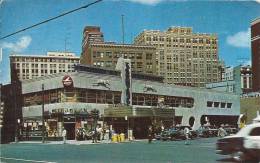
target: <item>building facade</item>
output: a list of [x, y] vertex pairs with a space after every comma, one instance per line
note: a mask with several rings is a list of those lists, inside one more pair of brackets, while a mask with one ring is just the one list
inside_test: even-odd
[[231, 92], [240, 95], [247, 93], [252, 91], [252, 75], [251, 66], [249, 65], [238, 65], [240, 66], [232, 67], [226, 67], [223, 72], [222, 75], [222, 80], [221, 82], [209, 83], [206, 84], [206, 88], [211, 89], [213, 89], [218, 91]]
[[[196, 129], [205, 124], [207, 120], [213, 125], [228, 124], [237, 124], [240, 108], [239, 96], [232, 94], [203, 89], [172, 85], [165, 84], [162, 77], [140, 74], [132, 74], [131, 91], [132, 92], [131, 105], [121, 105], [121, 94], [124, 87], [120, 76], [120, 72], [87, 66], [80, 66], [76, 72], [54, 74], [36, 79], [27, 80], [22, 82], [23, 106], [23, 119], [24, 126], [30, 127], [30, 130], [36, 130], [41, 128], [42, 106], [42, 99], [44, 99], [44, 110], [45, 120], [48, 136], [53, 136], [55, 129], [60, 136], [63, 125], [67, 130], [69, 139], [75, 139], [75, 131], [77, 127], [85, 127], [92, 122], [87, 116], [92, 109], [98, 109], [100, 113], [100, 123], [109, 125], [118, 133], [127, 133], [127, 129], [132, 129], [135, 138], [143, 138], [147, 136], [147, 131], [149, 126], [160, 122], [167, 128], [175, 124], [189, 125]], [[44, 85], [44, 91], [42, 91], [42, 85]]]
[[253, 84], [253, 91], [260, 91], [260, 56], [260, 18], [258, 18], [251, 22], [251, 40], [252, 58], [252, 64]]
[[81, 56], [81, 64], [92, 65], [98, 67], [108, 68], [115, 69], [116, 64], [119, 58], [121, 57], [125, 59], [131, 59], [131, 63], [132, 71], [138, 73], [156, 74], [155, 48], [155, 47], [151, 46], [141, 45], [121, 44], [109, 43], [93, 43], [88, 46], [88, 49], [86, 54], [85, 52], [86, 55]]
[[104, 42], [104, 38], [103, 34], [100, 29], [100, 27], [96, 26], [86, 26], [83, 31], [82, 48], [82, 53], [83, 55], [87, 55], [86, 52], [87, 54], [87, 49], [90, 43], [102, 43]]
[[40, 55], [42, 56], [36, 55], [11, 55], [10, 58], [11, 76], [11, 80], [13, 80], [16, 76], [21, 80], [37, 78], [37, 77], [63, 72], [73, 72], [74, 70], [73, 66], [76, 64], [79, 64], [80, 59], [73, 53], [67, 52], [49, 52], [48, 51], [47, 56]]
[[250, 65], [246, 65], [248, 66], [241, 66], [240, 70], [241, 76], [241, 85], [242, 93], [247, 93], [252, 92], [252, 69]]
[[156, 54], [157, 74], [165, 77], [165, 83], [173, 83], [178, 85], [182, 85], [200, 87], [204, 87], [206, 83], [216, 82], [221, 80], [221, 65], [219, 61], [218, 54], [218, 40], [216, 34], [201, 34], [192, 32], [192, 28], [186, 27], [170, 27], [167, 31], [151, 30], [146, 30], [139, 34], [135, 39], [135, 44], [140, 45], [152, 45], [156, 47]]
[[7, 143], [17, 141], [21, 136], [20, 126], [22, 125], [22, 103], [21, 82], [17, 81], [14, 81], [13, 83], [5, 85], [0, 84], [0, 105], [1, 103], [0, 110], [0, 123], [1, 121], [0, 128], [0, 143]]

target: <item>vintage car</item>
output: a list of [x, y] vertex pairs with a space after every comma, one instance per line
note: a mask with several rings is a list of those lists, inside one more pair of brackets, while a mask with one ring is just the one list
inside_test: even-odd
[[200, 137], [213, 137], [217, 136], [218, 132], [218, 130], [215, 126], [209, 125], [205, 126], [200, 126], [198, 130], [197, 130], [199, 138]]
[[230, 125], [226, 125], [222, 128], [224, 128], [228, 135], [236, 134], [238, 132], [238, 128], [234, 126]]
[[189, 137], [192, 138], [192, 139], [197, 137], [197, 132], [193, 130], [192, 129], [190, 126], [176, 126], [177, 127], [173, 127], [167, 130], [165, 130], [161, 133], [160, 137], [161, 135], [161, 140], [171, 140], [186, 139], [186, 137], [184, 131], [184, 130], [186, 127], [189, 128], [190, 132], [190, 133]]
[[237, 161], [244, 161], [249, 160], [255, 162], [259, 162], [260, 160], [260, 123], [254, 123], [256, 124], [252, 124], [248, 125], [240, 130], [237, 134], [230, 136], [225, 137], [218, 140], [216, 146], [216, 150], [218, 154], [229, 155], [231, 155], [232, 158]]

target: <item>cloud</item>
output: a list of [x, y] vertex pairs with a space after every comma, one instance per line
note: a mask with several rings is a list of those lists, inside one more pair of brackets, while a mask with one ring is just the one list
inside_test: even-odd
[[250, 33], [251, 35], [250, 30], [250, 29], [249, 27], [247, 31], [241, 31], [237, 33], [236, 33], [233, 35], [228, 36], [226, 40], [227, 44], [228, 44], [235, 47], [248, 48], [250, 47], [250, 36], [251, 38]]
[[259, 3], [260, 3], [260, 0], [254, 0]]
[[21, 52], [29, 46], [32, 40], [33, 39], [29, 36], [24, 36], [20, 38], [19, 39], [18, 41], [14, 43], [10, 42], [4, 42], [0, 43], [0, 47], [4, 49], [9, 49], [14, 52]]

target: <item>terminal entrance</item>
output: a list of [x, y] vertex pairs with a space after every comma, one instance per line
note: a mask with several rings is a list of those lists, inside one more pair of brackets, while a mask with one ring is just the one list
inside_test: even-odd
[[65, 123], [64, 121], [64, 128], [66, 129], [67, 133], [67, 140], [74, 140], [75, 138], [75, 123], [67, 123], [69, 122]]
[[67, 140], [75, 140], [75, 131], [76, 117], [73, 115], [64, 115], [63, 119], [64, 125], [65, 130], [66, 128], [67, 134]]

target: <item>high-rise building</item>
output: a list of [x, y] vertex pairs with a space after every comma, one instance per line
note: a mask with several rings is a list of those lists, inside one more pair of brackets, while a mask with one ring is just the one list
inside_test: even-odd
[[96, 26], [86, 26], [83, 31], [82, 48], [82, 52], [85, 56], [86, 54], [84, 53], [87, 53], [87, 49], [90, 43], [100, 43], [104, 42], [104, 39], [103, 34], [100, 30], [100, 27]]
[[69, 52], [47, 52], [47, 56], [41, 55], [20, 55], [16, 54], [10, 56], [11, 76], [11, 81], [16, 80], [14, 79], [18, 77], [19, 80], [31, 79], [35, 78], [49, 74], [53, 74], [63, 72], [73, 72], [74, 70], [73, 65], [75, 64], [79, 64], [80, 59], [73, 53]]
[[157, 74], [165, 77], [165, 82], [170, 84], [172, 83], [180, 85], [194, 86], [199, 87], [204, 87], [206, 83], [217, 82], [221, 80], [221, 64], [218, 57], [218, 40], [216, 34], [209, 34], [193, 33], [192, 28], [188, 27], [170, 27], [167, 31], [151, 30], [145, 30], [141, 33], [135, 38], [135, 45], [152, 45], [156, 47], [156, 54]]
[[251, 22], [251, 40], [252, 58], [252, 70], [253, 80], [252, 78], [253, 86], [253, 91], [260, 91], [260, 17]]
[[121, 57], [127, 59], [131, 59], [131, 62], [132, 72], [140, 73], [155, 74], [156, 74], [155, 48], [154, 46], [140, 45], [123, 44], [107, 43], [91, 43], [88, 47], [87, 53], [82, 54], [81, 57], [81, 64], [84, 64], [93, 65], [97, 67], [101, 67], [114, 69], [116, 66], [117, 60]]

